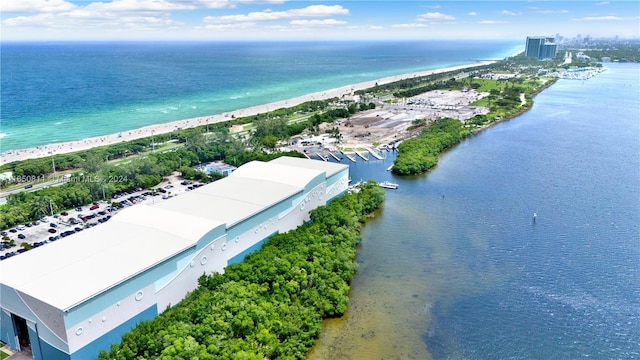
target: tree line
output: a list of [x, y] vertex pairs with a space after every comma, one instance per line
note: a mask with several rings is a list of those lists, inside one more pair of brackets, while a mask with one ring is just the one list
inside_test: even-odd
[[[276, 143], [325, 122], [333, 122], [338, 119], [348, 117], [361, 109], [376, 107], [372, 104], [359, 106], [354, 103], [330, 107], [337, 99], [321, 101], [312, 101], [289, 108], [273, 110], [268, 116], [264, 114], [232, 120], [227, 123], [218, 123], [96, 148], [74, 153], [55, 155], [55, 159], [49, 158], [30, 159], [5, 165], [2, 169], [11, 170], [15, 178], [47, 178], [58, 183], [39, 190], [9, 195], [0, 215], [0, 229], [6, 229], [15, 225], [34, 221], [45, 215], [88, 204], [101, 199], [110, 199], [114, 194], [138, 188], [150, 188], [160, 183], [165, 176], [177, 171], [186, 179], [208, 182], [217, 179], [218, 175], [208, 175], [194, 169], [194, 165], [219, 160], [238, 167], [253, 160], [267, 161], [283, 155], [298, 157], [305, 156], [297, 152], [281, 152], [276, 150]], [[232, 124], [252, 122], [255, 128], [245, 140], [231, 135], [229, 129]], [[317, 112], [304, 121], [289, 124], [285, 117], [302, 112]], [[177, 143], [175, 149], [158, 152], [150, 152], [156, 145], [170, 141]], [[52, 175], [63, 170], [76, 170], [69, 179]], [[123, 160], [114, 164], [112, 160]]]
[[464, 138], [470, 134], [469, 130], [463, 127], [462, 123], [458, 120], [447, 118], [436, 120], [430, 127], [423, 129], [421, 133], [418, 137], [404, 141], [398, 147], [398, 155], [395, 160], [392, 169], [395, 174], [402, 175], [409, 175], [418, 174], [429, 170], [437, 164], [439, 155], [444, 150], [458, 143]]
[[374, 181], [362, 185], [361, 191], [336, 198], [328, 204], [311, 211], [309, 222], [289, 232], [275, 235], [268, 240], [261, 249], [247, 256], [243, 262], [228, 266], [223, 274], [205, 274], [199, 280], [199, 286], [176, 306], [168, 309], [152, 320], [139, 323], [134, 329], [124, 335], [120, 343], [99, 354], [99, 360], [154, 359], [197, 359], [201, 360], [226, 359], [302, 359], [320, 334], [323, 318], [342, 316], [348, 307], [350, 283], [357, 269], [355, 246], [359, 240], [361, 224], [383, 204], [385, 192]]

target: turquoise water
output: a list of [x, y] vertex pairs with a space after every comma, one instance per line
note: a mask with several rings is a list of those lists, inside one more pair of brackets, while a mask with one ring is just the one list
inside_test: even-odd
[[351, 303], [346, 317], [325, 322], [325, 330], [310, 359], [640, 359], [640, 64], [610, 64], [607, 71], [587, 81], [561, 80], [537, 96], [533, 108], [519, 118], [497, 125], [467, 140], [443, 155], [437, 168], [428, 174], [415, 177], [393, 177], [385, 170], [393, 159], [353, 164], [351, 178], [393, 179], [401, 188], [387, 192], [385, 206], [377, 218], [366, 225], [358, 258], [361, 265], [352, 285]]
[[0, 132], [1, 150], [4, 151], [121, 132], [149, 125], [214, 114], [218, 114], [393, 75], [471, 63], [479, 60], [504, 58], [523, 48], [522, 44], [510, 42], [462, 42], [427, 41], [417, 42], [248, 43], [1, 43]]

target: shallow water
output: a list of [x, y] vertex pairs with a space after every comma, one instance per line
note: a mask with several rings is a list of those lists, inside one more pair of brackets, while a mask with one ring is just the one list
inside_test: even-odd
[[[351, 304], [345, 317], [328, 320], [317, 346], [309, 353], [309, 359], [476, 359], [499, 358], [521, 359], [540, 358], [640, 358], [640, 120], [640, 65], [611, 64], [606, 72], [584, 82], [562, 80], [536, 97], [534, 107], [527, 113], [470, 138], [442, 156], [438, 167], [427, 175], [393, 179], [401, 188], [388, 191], [383, 211], [365, 226], [357, 258], [361, 265], [352, 285]], [[351, 179], [392, 179], [385, 170], [393, 159], [352, 165]]]

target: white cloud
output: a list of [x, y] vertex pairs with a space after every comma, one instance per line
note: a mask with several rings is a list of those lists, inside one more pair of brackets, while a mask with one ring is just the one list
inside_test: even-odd
[[[288, 0], [191, 0], [192, 3], [198, 7], [203, 7], [212, 9], [231, 8], [236, 8], [238, 4], [283, 4]], [[171, 1], [178, 1], [182, 2], [187, 3], [187, 1], [173, 0]]]
[[0, 8], [2, 12], [40, 12], [38, 13], [47, 12], [53, 12], [68, 11], [77, 7], [77, 6], [69, 2], [62, 0], [3, 0]]
[[[235, 4], [228, 0], [199, 0], [192, 3], [193, 6], [209, 8], [210, 9], [232, 8], [235, 7]], [[189, 2], [185, 2], [185, 4], [189, 4]]]
[[227, 30], [246, 29], [255, 27], [255, 23], [245, 22], [241, 23], [227, 24], [210, 24], [205, 26], [205, 29], [210, 30]]
[[392, 25], [392, 27], [397, 28], [422, 28], [429, 27], [425, 24], [421, 23], [406, 23], [404, 24], [396, 24]]
[[6, 19], [2, 24], [9, 26], [52, 26], [55, 22], [55, 16], [51, 14], [40, 14], [32, 16], [20, 16], [12, 18]]
[[195, 9], [195, 6], [182, 3], [174, 3], [163, 0], [118, 0], [110, 2], [94, 2], [88, 5], [84, 8], [90, 11], [111, 11], [124, 12], [147, 11], [160, 11], [183, 10], [191, 10]]
[[431, 13], [426, 13], [418, 15], [418, 20], [420, 21], [433, 20], [453, 20], [456, 18], [455, 17], [437, 12], [429, 12]]
[[245, 22], [284, 20], [308, 17], [321, 17], [339, 15], [348, 15], [350, 11], [339, 5], [330, 6], [322, 5], [312, 5], [307, 7], [298, 9], [293, 9], [277, 12], [267, 10], [260, 12], [254, 12], [246, 14], [219, 16], [218, 17], [212, 16], [205, 17], [204, 21], [208, 23], [222, 23]]
[[110, 29], [117, 30], [123, 28], [135, 28], [140, 30], [163, 29], [174, 27], [180, 25], [172, 20], [171, 15], [167, 10], [181, 10], [186, 9], [186, 5], [182, 4], [175, 5], [164, 0], [119, 0], [108, 3], [95, 2], [82, 7], [73, 7], [68, 10], [49, 13], [43, 13], [31, 16], [21, 16], [5, 19], [2, 24], [8, 27], [44, 27], [52, 29], [95, 29]]
[[503, 15], [514, 16], [518, 16], [522, 15], [522, 12], [514, 12], [507, 10], [503, 10], [499, 13]]
[[574, 21], [635, 21], [640, 20], [640, 16], [623, 17], [617, 16], [587, 16], [589, 17], [577, 18], [571, 19]]
[[350, 25], [346, 27], [351, 30], [382, 30], [386, 28], [384, 26], [374, 25]]
[[565, 9], [561, 9], [563, 10], [537, 10], [536, 13], [543, 14], [564, 14], [569, 13], [569, 11]]
[[609, 3], [609, 1], [601, 1], [603, 2], [599, 2], [594, 5], [598, 5], [596, 6], [608, 5]]
[[477, 12], [473, 11], [472, 11], [467, 14], [470, 16], [476, 16], [477, 14]]
[[507, 21], [497, 20], [484, 20], [476, 22], [479, 24], [503, 24], [508, 23]]
[[337, 25], [343, 25], [348, 23], [346, 22], [333, 19], [324, 19], [322, 20], [294, 20], [290, 21], [291, 26], [292, 25], [301, 26], [316, 26]]
[[[234, 0], [238, 3], [247, 4], [282, 4], [287, 2], [287, 0]], [[202, 1], [209, 1], [207, 0], [199, 0]]]

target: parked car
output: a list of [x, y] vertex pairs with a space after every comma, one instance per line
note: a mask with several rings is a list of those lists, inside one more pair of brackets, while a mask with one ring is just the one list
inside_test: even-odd
[[53, 233], [52, 234], [57, 232], [57, 230], [53, 228], [49, 228], [48, 231], [49, 233]]
[[57, 224], [54, 223], [50, 223], [50, 227], [55, 228], [57, 227]]
[[99, 205], [92, 205], [90, 208], [90, 210], [95, 210], [99, 208]]
[[25, 235], [21, 233], [21, 234], [18, 235], [18, 238], [20, 239], [24, 239], [27, 237]]
[[68, 216], [69, 215], [68, 212], [65, 211], [60, 214], [63, 216]]
[[79, 212], [83, 210], [82, 209], [81, 207], [76, 207], [75, 210]]

